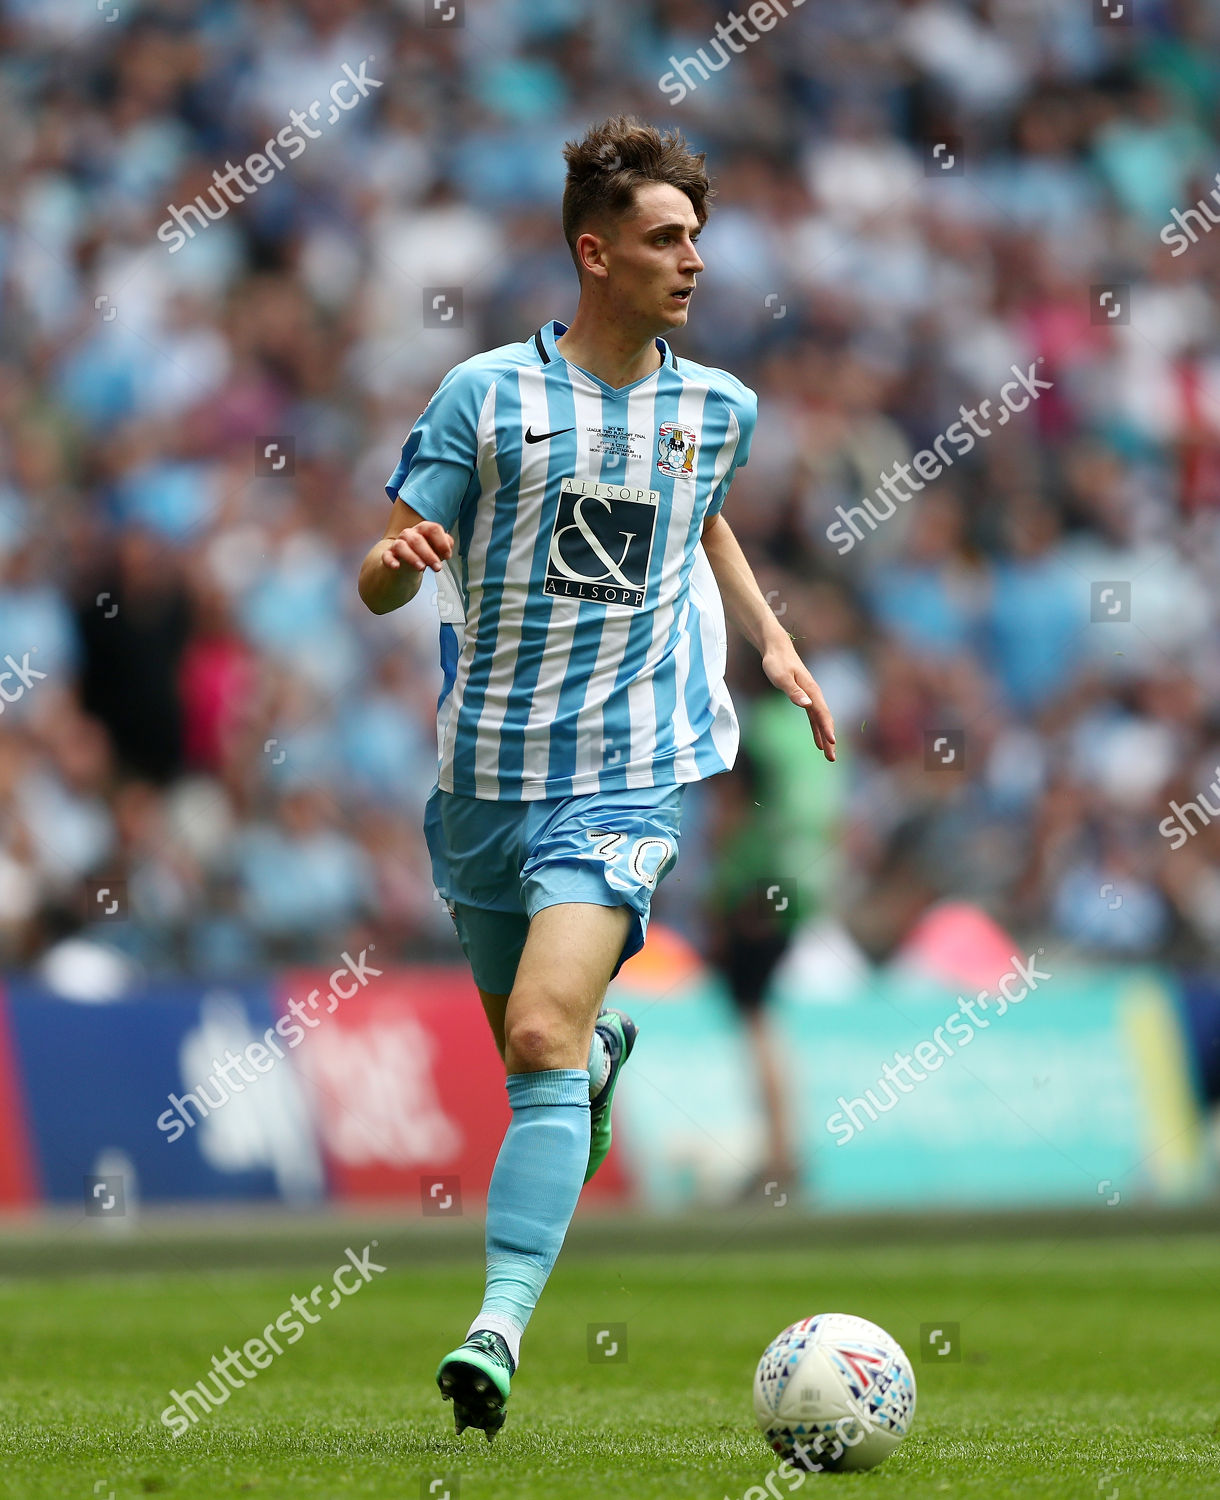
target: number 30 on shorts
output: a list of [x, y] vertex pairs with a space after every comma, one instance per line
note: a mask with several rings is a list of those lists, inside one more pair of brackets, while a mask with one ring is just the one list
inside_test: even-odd
[[636, 839], [627, 849], [628, 835], [621, 832], [609, 832], [605, 830], [586, 830], [587, 837], [596, 844], [592, 854], [603, 859], [607, 866], [607, 878], [611, 879], [624, 865], [636, 882], [653, 889], [663, 869], [671, 862], [675, 852], [671, 841], [659, 836], [646, 836]]

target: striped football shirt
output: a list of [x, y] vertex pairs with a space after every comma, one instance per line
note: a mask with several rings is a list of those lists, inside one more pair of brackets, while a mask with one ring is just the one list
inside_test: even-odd
[[489, 800], [532, 800], [695, 781], [730, 768], [736, 755], [739, 726], [723, 679], [726, 641], [723, 605], [699, 537], [705, 520], [720, 511], [735, 470], [746, 462], [757, 413], [756, 395], [728, 373], [676, 357], [662, 339], [659, 370], [619, 390], [565, 360], [555, 347], [566, 326], [553, 321], [527, 340], [474, 356], [448, 373], [411, 432], [386, 491], [454, 535], [454, 553], [438, 575], [443, 683], [438, 706], [438, 787]]

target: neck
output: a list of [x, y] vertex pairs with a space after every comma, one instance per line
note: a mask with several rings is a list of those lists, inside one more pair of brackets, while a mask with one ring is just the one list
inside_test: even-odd
[[644, 378], [660, 368], [662, 357], [651, 334], [641, 338], [638, 333], [615, 322], [605, 309], [595, 308], [582, 298], [568, 330], [556, 341], [556, 347], [565, 359], [592, 374], [613, 388], [618, 389]]

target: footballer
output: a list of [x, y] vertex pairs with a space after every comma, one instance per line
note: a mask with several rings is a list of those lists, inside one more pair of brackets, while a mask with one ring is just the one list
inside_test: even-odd
[[511, 1115], [486, 1200], [486, 1294], [463, 1343], [441, 1361], [436, 1382], [453, 1404], [457, 1431], [474, 1426], [491, 1438], [503, 1425], [524, 1331], [559, 1252], [583, 1185], [597, 1170], [611, 1145], [611, 1096], [637, 1035], [631, 1019], [602, 1005], [609, 981], [644, 942], [652, 893], [676, 864], [684, 786], [733, 766], [738, 725], [725, 683], [725, 610], [757, 650], [768, 680], [808, 714], [814, 740], [828, 761], [836, 758], [833, 721], [819, 689], [766, 601], [721, 510], [736, 470], [747, 461], [757, 410], [756, 395], [730, 374], [675, 355], [666, 338], [686, 324], [702, 261], [696, 245], [712, 196], [702, 153], [632, 117], [615, 117], [569, 145], [561, 222], [579, 277], [579, 303], [569, 326], [552, 320], [525, 340], [472, 357], [449, 372], [411, 431], [386, 491], [394, 503], [384, 535], [363, 559], [358, 590], [368, 609], [382, 615], [411, 601], [427, 568], [437, 573], [443, 683], [438, 706], [438, 776], [424, 818], [436, 889], [447, 902], [505, 1068]]

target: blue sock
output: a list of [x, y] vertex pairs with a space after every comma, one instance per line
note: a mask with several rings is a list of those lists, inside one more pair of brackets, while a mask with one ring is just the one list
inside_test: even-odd
[[496, 1161], [488, 1193], [486, 1228], [487, 1276], [483, 1305], [470, 1330], [489, 1329], [504, 1336], [515, 1364], [519, 1358], [520, 1338], [557, 1258], [583, 1185], [590, 1144], [589, 1075], [585, 1069], [557, 1069], [509, 1076], [506, 1083], [513, 1116]]

